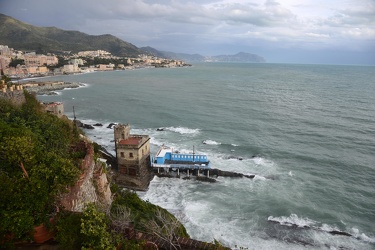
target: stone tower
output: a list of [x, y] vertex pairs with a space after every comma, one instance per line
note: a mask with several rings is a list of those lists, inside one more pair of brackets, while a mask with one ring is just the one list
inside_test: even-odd
[[150, 160], [150, 137], [147, 135], [134, 135], [130, 134], [130, 126], [127, 124], [119, 124], [114, 127], [114, 134], [116, 154], [118, 169], [117, 175], [115, 178], [117, 183], [125, 187], [140, 190], [146, 190], [153, 176], [153, 173]]
[[120, 140], [125, 140], [129, 138], [130, 134], [130, 125], [128, 124], [119, 124], [114, 127], [114, 138], [116, 143]]

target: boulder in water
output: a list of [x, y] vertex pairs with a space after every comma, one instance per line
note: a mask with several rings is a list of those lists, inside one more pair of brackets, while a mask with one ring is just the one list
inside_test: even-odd
[[107, 128], [112, 129], [113, 126], [117, 124], [115, 123], [110, 123], [107, 127]]

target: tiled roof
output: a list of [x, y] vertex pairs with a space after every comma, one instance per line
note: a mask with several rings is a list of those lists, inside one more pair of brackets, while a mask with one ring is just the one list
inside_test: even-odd
[[140, 141], [141, 143], [142, 138], [140, 137], [129, 137], [129, 138], [125, 140], [121, 140], [120, 139], [119, 144], [124, 145], [139, 145]]

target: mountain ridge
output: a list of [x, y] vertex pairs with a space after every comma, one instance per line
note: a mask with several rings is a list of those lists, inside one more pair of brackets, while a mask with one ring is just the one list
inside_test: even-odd
[[178, 53], [158, 50], [149, 46], [140, 48], [117, 37], [109, 34], [95, 35], [90, 35], [79, 31], [71, 30], [64, 30], [53, 26], [47, 27], [40, 27], [29, 24], [0, 13], [0, 43], [8, 46], [17, 50], [31, 51], [35, 51], [40, 54], [53, 53], [60, 53], [65, 51], [69, 51], [75, 53], [80, 51], [93, 50], [104, 50], [110, 52], [113, 56], [130, 57], [135, 57], [141, 54], [148, 54], [163, 58], [170, 59], [181, 60], [189, 62], [265, 62], [264, 58], [255, 54], [240, 52], [234, 55], [205, 56], [198, 54], [194, 54]]
[[204, 56], [199, 54], [194, 54], [178, 53], [166, 51], [160, 51], [149, 46], [140, 48], [140, 49], [150, 54], [170, 59], [183, 60], [189, 62], [248, 62], [261, 63], [266, 62], [266, 59], [258, 55], [245, 52], [238, 52], [237, 54], [231, 55]]
[[87, 34], [79, 31], [75, 31], [63, 30], [56, 27], [40, 27], [25, 23], [13, 18], [0, 13], [0, 44], [4, 44], [18, 50], [32, 50], [41, 53], [55, 52], [70, 51], [75, 52], [87, 50], [105, 50], [116, 56], [137, 56], [143, 52], [134, 45], [109, 34], [100, 35], [96, 36]]

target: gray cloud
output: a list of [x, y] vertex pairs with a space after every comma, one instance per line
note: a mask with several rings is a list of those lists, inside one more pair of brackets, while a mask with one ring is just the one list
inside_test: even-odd
[[180, 0], [111, 0], [107, 1], [89, 0], [69, 0], [61, 1], [39, 0], [0, 0], [0, 12], [29, 23], [40, 26], [54, 26], [65, 29], [82, 31], [91, 34], [102, 34], [109, 33], [139, 46], [149, 45], [160, 49], [178, 52], [209, 54], [222, 54], [241, 50], [254, 53], [261, 52], [271, 58], [275, 51], [289, 51], [285, 56], [286, 61], [292, 50], [311, 55], [311, 51], [317, 53], [321, 50], [327, 51], [340, 49], [344, 51], [357, 51], [369, 55], [375, 51], [375, 2], [371, 0], [349, 0], [344, 2], [337, 0], [328, 1], [318, 0], [308, 0], [301, 3], [297, 0], [266, 0], [262, 1], [250, 0], [191, 0], [187, 2]]

